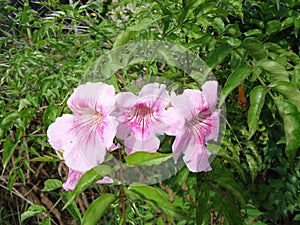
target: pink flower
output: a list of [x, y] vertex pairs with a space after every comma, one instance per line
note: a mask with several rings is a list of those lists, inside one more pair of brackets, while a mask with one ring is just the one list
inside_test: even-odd
[[[73, 191], [75, 188], [77, 184], [81, 177], [82, 177], [83, 173], [81, 173], [71, 169], [69, 169], [69, 172], [67, 181], [63, 184], [63, 188], [67, 191], [69, 190]], [[110, 178], [106, 176], [102, 179], [98, 181], [97, 180], [97, 184], [102, 184], [113, 183], [113, 180]]]
[[[182, 129], [179, 129], [172, 147], [174, 153], [184, 153], [183, 159], [190, 171], [194, 172], [207, 171], [211, 170], [209, 159], [210, 153], [206, 148], [205, 144], [211, 140], [217, 140], [219, 131], [219, 125], [220, 111], [214, 112], [217, 100], [217, 95], [218, 83], [215, 81], [206, 81], [202, 87], [202, 91], [189, 89], [185, 90], [183, 94], [174, 98], [172, 104], [180, 113], [185, 119], [185, 123]], [[175, 159], [176, 162], [179, 155]]]
[[155, 152], [159, 147], [160, 141], [156, 135], [161, 135], [165, 133], [170, 135], [174, 135], [176, 131], [181, 124], [178, 114], [172, 106], [168, 108], [170, 98], [165, 85], [156, 83], [150, 83], [143, 87], [138, 96], [135, 95], [129, 92], [124, 92], [117, 95], [117, 101], [116, 99], [117, 108], [121, 111], [115, 115], [118, 115], [117, 119], [119, 123], [116, 136], [120, 139], [124, 140], [125, 149], [127, 154], [139, 151]]
[[[72, 111], [74, 115], [66, 114], [61, 117], [57, 118], [55, 122], [49, 126], [47, 133], [48, 139], [49, 142], [70, 169], [71, 180], [77, 180], [74, 174], [83, 173], [96, 166], [102, 163], [106, 154], [106, 150], [113, 146], [113, 142], [116, 132], [117, 122], [114, 117], [110, 115], [115, 108], [115, 91], [113, 86], [102, 83], [87, 83], [78, 87], [71, 96], [67, 103], [69, 107]], [[59, 154], [60, 151], [62, 155]]]

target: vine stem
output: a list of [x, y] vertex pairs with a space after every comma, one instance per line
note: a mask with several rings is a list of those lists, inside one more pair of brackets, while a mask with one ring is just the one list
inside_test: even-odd
[[122, 216], [123, 220], [122, 224], [125, 225], [126, 225], [126, 207], [125, 198], [124, 183], [123, 185], [124, 181], [123, 167], [122, 158], [122, 151], [120, 148], [119, 153], [120, 169], [120, 182], [121, 180], [120, 189], [120, 201], [121, 199], [120, 205], [121, 203], [120, 209], [120, 213]]

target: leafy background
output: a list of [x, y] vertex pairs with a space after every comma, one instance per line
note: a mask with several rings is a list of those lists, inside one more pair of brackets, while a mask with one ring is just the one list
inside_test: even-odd
[[[205, 224], [287, 224], [300, 224], [300, 168], [299, 157], [300, 135], [300, 62], [299, 53], [300, 3], [296, 0], [272, 0], [268, 1], [240, 0], [184, 0], [90, 1], [85, 3], [61, 4], [54, 0], [37, 3], [28, 1], [10, 2], [0, 0], [0, 127], [1, 175], [0, 224]], [[195, 174], [184, 168], [168, 180], [153, 186], [133, 184], [128, 187], [92, 185], [97, 176], [90, 171], [79, 184], [73, 192], [63, 192], [60, 182], [66, 179], [67, 171], [63, 163], [58, 160], [47, 141], [46, 132], [48, 126], [64, 113], [68, 113], [66, 100], [93, 62], [106, 52], [121, 45], [140, 40], [161, 40], [182, 45], [201, 57], [213, 72], [223, 90], [220, 102], [226, 104], [226, 131], [218, 157], [212, 162], [212, 172]], [[139, 67], [134, 67], [113, 74], [110, 81], [117, 89], [124, 86], [141, 73], [170, 79], [186, 88], [198, 88], [195, 80], [170, 67], [155, 62]], [[168, 149], [169, 145], [161, 147]]]

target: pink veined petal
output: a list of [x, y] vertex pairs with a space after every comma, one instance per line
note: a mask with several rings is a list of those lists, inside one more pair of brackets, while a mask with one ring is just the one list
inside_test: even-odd
[[187, 131], [185, 127], [177, 132], [176, 137], [173, 143], [172, 148], [173, 153], [177, 154], [174, 157], [175, 164], [177, 161], [181, 153], [185, 152], [186, 148], [186, 146], [188, 146], [191, 137], [189, 136]]
[[158, 138], [154, 136], [154, 137], [146, 141], [144, 141], [137, 139], [133, 136], [131, 136], [126, 139], [125, 140], [124, 142], [126, 153], [129, 154], [139, 151], [152, 152], [154, 152], [159, 148], [160, 142]]
[[113, 145], [113, 140], [116, 134], [117, 130], [117, 126], [118, 124], [116, 120], [115, 121], [115, 117], [107, 116], [101, 124], [97, 126], [96, 131], [101, 141], [104, 145], [104, 146], [108, 148]]
[[193, 106], [197, 112], [210, 109], [209, 108], [209, 104], [208, 104], [206, 99], [203, 93], [199, 90], [186, 89], [184, 92], [189, 98], [190, 100], [193, 104]]
[[220, 114], [221, 113], [219, 109], [218, 111], [214, 112], [210, 117], [211, 117], [211, 129], [209, 133], [205, 138], [205, 141], [206, 143], [211, 140], [217, 141], [219, 133]]
[[176, 134], [183, 126], [185, 121], [184, 117], [181, 116], [174, 107], [170, 107], [162, 112], [161, 112], [158, 120], [154, 125], [154, 127], [157, 133], [160, 134], [166, 133], [168, 135], [176, 135]]
[[211, 170], [211, 167], [209, 161], [209, 157], [211, 153], [207, 151], [207, 150], [204, 144], [199, 144], [189, 143], [189, 144], [186, 148], [183, 159], [189, 170], [193, 172], [199, 172], [204, 171], [206, 172]]
[[130, 110], [133, 105], [137, 102], [138, 98], [139, 97], [130, 92], [123, 92], [118, 94], [117, 94], [116, 98], [116, 102], [117, 108], [121, 109], [122, 110]]
[[47, 133], [48, 140], [50, 144], [55, 150], [59, 150], [63, 153], [66, 147], [67, 146], [72, 146], [74, 142], [75, 138], [75, 136], [73, 130], [74, 123], [74, 119], [73, 115], [67, 114], [65, 114], [61, 117], [57, 118], [55, 122], [51, 124], [48, 128]]
[[205, 96], [206, 99], [209, 105], [210, 110], [214, 110], [212, 109], [215, 108], [217, 102], [218, 94], [218, 82], [216, 81], [206, 81], [202, 86], [202, 91]]
[[191, 101], [188, 95], [184, 92], [184, 93], [180, 95], [175, 97], [171, 102], [172, 104], [175, 108], [178, 113], [179, 111], [180, 116], [186, 119], [187, 120], [191, 120], [195, 114], [196, 112], [194, 105]]
[[92, 133], [87, 129], [90, 129], [85, 127], [80, 130], [77, 130], [77, 137], [73, 146], [65, 150], [64, 155], [65, 162], [68, 167], [80, 172], [85, 172], [90, 169], [102, 163], [106, 154], [106, 148], [100, 141], [96, 133]]
[[67, 180], [64, 184], [63, 182], [63, 187], [66, 191], [71, 190], [72, 192], [75, 188], [78, 182], [82, 176], [83, 174], [74, 170], [69, 168], [69, 172]]
[[99, 112], [105, 115], [107, 115], [113, 111], [115, 106], [115, 91], [113, 85], [107, 85], [101, 82], [97, 83], [91, 83], [89, 82], [79, 86], [74, 92], [68, 100], [67, 104], [72, 111], [76, 115], [80, 115], [89, 112]]

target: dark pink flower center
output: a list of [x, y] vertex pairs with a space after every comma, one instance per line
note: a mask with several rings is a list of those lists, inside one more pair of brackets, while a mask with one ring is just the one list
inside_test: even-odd
[[148, 107], [144, 104], [137, 104], [132, 111], [132, 113], [129, 119], [129, 121], [133, 122], [136, 124], [142, 126], [140, 127], [145, 127], [145, 126], [150, 120], [155, 119], [154, 115], [154, 111], [152, 108]]
[[211, 112], [208, 110], [204, 110], [196, 114], [189, 122], [188, 120], [188, 124], [192, 131], [199, 136], [205, 136], [211, 131], [212, 123], [211, 116], [210, 118]]

